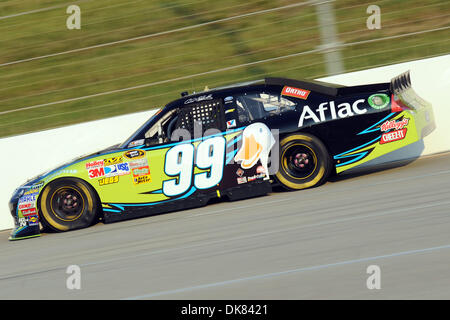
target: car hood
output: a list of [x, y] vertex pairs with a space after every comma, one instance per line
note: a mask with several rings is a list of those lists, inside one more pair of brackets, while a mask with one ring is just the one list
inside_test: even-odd
[[28, 180], [21, 186], [21, 188], [26, 187], [28, 187], [38, 182], [43, 179], [47, 176], [54, 172], [61, 170], [69, 165], [98, 156], [104, 154], [110, 153], [122, 150], [123, 149], [119, 147], [120, 145], [121, 144], [117, 144], [101, 150], [93, 153], [84, 155], [73, 159], [48, 171], [43, 173]]

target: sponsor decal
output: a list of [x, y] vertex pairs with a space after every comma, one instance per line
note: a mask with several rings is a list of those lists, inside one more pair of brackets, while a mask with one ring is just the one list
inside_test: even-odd
[[27, 225], [26, 218], [18, 218], [18, 223], [19, 227], [26, 227]]
[[282, 91], [281, 94], [287, 96], [289, 96], [302, 99], [305, 100], [307, 99], [310, 93], [310, 91], [308, 90], [296, 88], [295, 87], [285, 86]]
[[23, 216], [28, 217], [26, 216], [35, 215], [37, 214], [36, 208], [31, 208], [29, 209], [21, 210]]
[[260, 174], [264, 174], [265, 176], [265, 170], [262, 166], [258, 166], [256, 170], [257, 173]]
[[26, 195], [37, 195], [39, 193], [39, 189], [33, 189], [33, 188], [28, 190], [23, 194]]
[[40, 182], [31, 186], [31, 189], [39, 189], [43, 187], [44, 183], [43, 181]]
[[22, 203], [24, 204], [19, 204], [18, 207], [18, 209], [22, 211], [22, 210], [27, 209], [33, 208], [35, 207], [34, 203]]
[[407, 132], [407, 128], [403, 128], [405, 129], [398, 130], [383, 134], [381, 137], [380, 142], [380, 144], [383, 144], [401, 140], [405, 138]]
[[368, 98], [368, 102], [371, 107], [375, 109], [382, 109], [386, 107], [390, 102], [390, 99], [388, 95], [384, 94], [373, 94]]
[[123, 157], [121, 156], [117, 156], [119, 157], [114, 157], [106, 159], [104, 159], [104, 166], [108, 166], [120, 163], [124, 162], [123, 161]]
[[236, 120], [234, 119], [227, 121], [227, 130], [228, 128], [232, 128], [236, 127]]
[[133, 177], [143, 176], [148, 175], [150, 174], [150, 170], [148, 166], [144, 167], [142, 167], [136, 168], [132, 170], [133, 173]]
[[133, 169], [137, 168], [144, 167], [148, 166], [148, 162], [146, 158], [141, 158], [143, 159], [140, 159], [128, 162], [129, 165], [131, 169]]
[[54, 173], [47, 177], [48, 182], [49, 181], [60, 175], [65, 174], [77, 174], [78, 170], [70, 169], [72, 170], [61, 170]]
[[389, 120], [383, 123], [380, 128], [383, 133], [392, 129], [396, 130], [400, 130], [407, 126], [409, 122], [409, 120], [408, 118], [404, 118], [403, 120], [398, 121], [394, 120], [390, 121]]
[[142, 139], [138, 140], [130, 142], [128, 146], [129, 148], [138, 146], [143, 145], [144, 145], [145, 141], [145, 139]]
[[128, 163], [120, 163], [114, 165], [108, 166], [104, 168], [104, 175], [107, 177], [125, 175], [130, 174], [130, 168]]
[[144, 183], [148, 183], [151, 182], [151, 178], [150, 175], [147, 175], [143, 176], [133, 177], [133, 182], [136, 186], [137, 185]]
[[37, 215], [33, 216], [28, 217], [28, 225], [31, 226], [35, 226], [39, 224], [38, 217]]
[[102, 177], [105, 175], [105, 169], [102, 167], [99, 168], [91, 169], [88, 171], [89, 175], [89, 178], [92, 179]]
[[234, 99], [234, 98], [233, 96], [229, 96], [224, 98], [224, 102], [225, 104], [232, 103]]
[[36, 201], [36, 196], [33, 194], [28, 194], [30, 195], [25, 195], [19, 198], [18, 202], [19, 204], [21, 203], [32, 202]]
[[235, 111], [234, 107], [233, 109], [231, 109], [225, 110], [225, 114], [231, 113]]
[[248, 182], [249, 182], [253, 181], [257, 179], [263, 178], [266, 176], [264, 175], [266, 174], [262, 173], [260, 174], [259, 174], [248, 177]]
[[247, 182], [247, 177], [238, 177], [237, 179], [237, 183], [240, 184], [248, 183]]
[[187, 99], [184, 103], [184, 104], [188, 104], [196, 102], [199, 102], [207, 100], [211, 100], [213, 99], [212, 94], [208, 94], [210, 95], [205, 95], [193, 98]]
[[312, 119], [316, 123], [320, 123], [330, 119], [346, 118], [351, 116], [365, 114], [368, 110], [364, 108], [360, 109], [359, 105], [363, 104], [366, 101], [363, 99], [358, 99], [351, 104], [346, 102], [335, 105], [335, 101], [325, 102], [320, 104], [316, 110], [312, 110], [308, 105], [305, 105], [299, 120], [298, 127], [303, 127], [305, 120]]
[[238, 168], [238, 170], [236, 172], [237, 176], [242, 177], [244, 173], [244, 170], [240, 168]]
[[96, 160], [98, 161], [87, 162], [85, 166], [87, 170], [95, 168], [103, 167], [104, 165], [104, 161], [102, 160]]
[[114, 176], [110, 177], [106, 177], [99, 180], [99, 186], [102, 186], [117, 183], [119, 182], [119, 176]]
[[145, 155], [145, 151], [137, 149], [135, 150], [131, 150], [124, 153], [125, 158], [130, 159], [139, 159], [144, 157]]

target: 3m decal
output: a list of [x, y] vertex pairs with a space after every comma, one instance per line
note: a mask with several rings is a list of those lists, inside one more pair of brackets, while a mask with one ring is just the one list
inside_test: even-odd
[[287, 96], [289, 96], [302, 99], [305, 100], [307, 99], [310, 93], [310, 91], [308, 90], [296, 88], [295, 87], [285, 86], [282, 91], [281, 94]]
[[119, 182], [119, 176], [112, 176], [114, 177], [109, 177], [103, 178], [99, 180], [99, 185], [102, 186], [117, 183]]
[[145, 155], [145, 151], [137, 149], [138, 150], [131, 150], [124, 153], [125, 158], [130, 159], [134, 159], [132, 160], [143, 158]]
[[336, 106], [334, 101], [327, 102], [321, 103], [317, 109], [313, 111], [308, 105], [305, 105], [299, 120], [298, 127], [303, 127], [305, 120], [312, 119], [314, 123], [320, 123], [325, 121], [328, 119], [346, 118], [351, 116], [363, 114], [367, 112], [367, 108], [361, 108], [360, 110], [360, 105], [366, 101], [364, 99], [360, 99], [353, 102], [352, 104], [348, 103], [341, 103]]
[[102, 177], [105, 175], [105, 170], [102, 166], [101, 168], [90, 169], [88, 172], [89, 174], [89, 178], [92, 179]]
[[119, 157], [114, 157], [106, 159], [104, 159], [104, 166], [108, 166], [120, 163], [124, 162], [123, 161], [123, 157], [121, 156], [117, 156]]
[[380, 144], [383, 144], [401, 140], [405, 138], [407, 131], [407, 130], [405, 127], [404, 129], [398, 130], [383, 134], [380, 139]]

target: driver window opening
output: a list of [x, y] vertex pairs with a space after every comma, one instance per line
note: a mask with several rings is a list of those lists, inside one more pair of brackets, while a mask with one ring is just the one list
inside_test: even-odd
[[275, 94], [263, 92], [255, 92], [236, 96], [236, 107], [238, 114], [238, 119], [241, 124], [252, 121], [275, 115], [279, 115], [287, 111], [294, 110], [298, 104], [278, 94]]

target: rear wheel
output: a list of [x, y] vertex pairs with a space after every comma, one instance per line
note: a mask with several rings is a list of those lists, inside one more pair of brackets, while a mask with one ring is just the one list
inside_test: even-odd
[[97, 216], [98, 208], [98, 204], [97, 195], [90, 185], [80, 179], [68, 178], [63, 178], [55, 181], [46, 186], [42, 192], [39, 200], [40, 216], [43, 226], [55, 231], [66, 231], [88, 227], [93, 223]]
[[279, 169], [275, 176], [276, 180], [285, 188], [291, 190], [298, 190], [317, 186], [325, 182], [331, 171], [331, 161], [327, 150], [323, 143], [317, 138], [308, 134], [301, 133], [290, 135], [282, 139], [280, 143], [280, 162]]

